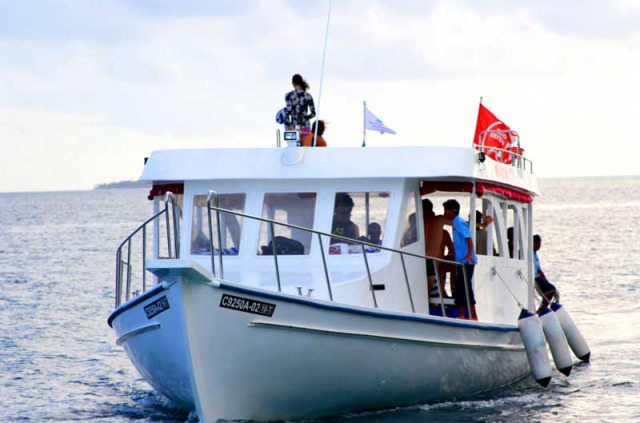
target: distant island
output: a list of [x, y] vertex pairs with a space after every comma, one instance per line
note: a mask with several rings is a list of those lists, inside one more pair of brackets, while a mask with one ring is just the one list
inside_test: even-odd
[[95, 185], [93, 189], [110, 189], [131, 188], [151, 188], [151, 182], [129, 181], [120, 181], [118, 182], [104, 183]]

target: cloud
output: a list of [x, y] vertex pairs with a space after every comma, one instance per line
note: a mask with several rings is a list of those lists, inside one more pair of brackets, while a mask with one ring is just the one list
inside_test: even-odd
[[[243, 2], [150, 2], [97, 0], [91, 3], [66, 0], [0, 2], [4, 12], [0, 19], [0, 137], [11, 145], [4, 159], [32, 157], [47, 166], [48, 152], [63, 164], [75, 153], [88, 157], [105, 156], [105, 163], [115, 164], [116, 154], [137, 156], [135, 160], [112, 169], [139, 169], [139, 157], [154, 148], [195, 146], [275, 146], [275, 118], [295, 72], [306, 76], [317, 103], [328, 4], [327, 0], [278, 0]], [[619, 0], [608, 9], [604, 2], [514, 2], [456, 0], [428, 2], [351, 0], [333, 2], [320, 113], [330, 122], [326, 136], [332, 146], [359, 146], [362, 140], [362, 101], [399, 133], [397, 137], [369, 134], [371, 145], [470, 145], [480, 95], [496, 114], [521, 130], [529, 153], [539, 155], [554, 166], [537, 168], [553, 174], [565, 168], [544, 154], [547, 148], [572, 150], [577, 140], [598, 134], [599, 139], [632, 139], [635, 101], [640, 93], [632, 82], [640, 61], [635, 53], [639, 47], [637, 5]], [[72, 188], [121, 178], [96, 168], [78, 169], [82, 180], [64, 179]], [[14, 186], [62, 188], [55, 179], [38, 177], [27, 183], [31, 173], [23, 173]], [[589, 150], [578, 164], [588, 172]], [[590, 22], [592, 12], [600, 22], [597, 29]], [[635, 169], [625, 154], [623, 168]], [[50, 145], [68, 153], [55, 156]], [[25, 141], [26, 149], [20, 149], [13, 139]], [[586, 107], [585, 96], [598, 106]]]
[[568, 36], [572, 35], [603, 38], [620, 37], [637, 32], [640, 15], [640, 4], [633, 0], [612, 0], [608, 1], [594, 0], [567, 0], [559, 2], [554, 0], [539, 0], [533, 3], [527, 0], [487, 0], [480, 2], [469, 0], [461, 0], [462, 3], [484, 15], [523, 13], [530, 16], [546, 29], [556, 34]]
[[179, 1], [171, 0], [155, 0], [151, 1], [137, 0], [115, 0], [115, 2], [125, 7], [129, 10], [139, 15], [151, 18], [170, 19], [177, 19], [187, 17], [200, 17], [204, 16], [225, 17], [235, 17], [252, 13], [252, 9], [256, 8], [257, 0], [212, 0], [208, 1], [202, 0], [183, 0]]
[[138, 30], [129, 17], [126, 9], [108, 0], [94, 0], [87, 2], [68, 0], [23, 0], [19, 1], [5, 0], [0, 0], [0, 8], [3, 12], [0, 16], [0, 39], [11, 40], [24, 40], [37, 41], [53, 44], [65, 43], [74, 41], [87, 43], [92, 42], [104, 43], [117, 42], [122, 43], [136, 37]]

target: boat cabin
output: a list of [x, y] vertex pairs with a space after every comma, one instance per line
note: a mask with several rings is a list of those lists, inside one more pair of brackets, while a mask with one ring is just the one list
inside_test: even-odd
[[[154, 182], [151, 194], [157, 213], [161, 213], [168, 191], [173, 194], [178, 205], [175, 256], [193, 261], [222, 280], [235, 284], [334, 303], [411, 313], [442, 315], [450, 287], [448, 282], [440, 284], [446, 290], [430, 300], [427, 286], [422, 198], [431, 199], [436, 214], [442, 214], [442, 203], [450, 198], [458, 199], [462, 207], [459, 215], [471, 225], [478, 260], [473, 279], [478, 314], [482, 321], [512, 324], [519, 309], [517, 302], [505, 300], [507, 290], [531, 307], [533, 302], [532, 225], [532, 201], [538, 190], [532, 173], [523, 167], [486, 160], [475, 149], [434, 147], [355, 148], [329, 148], [321, 149], [288, 147], [283, 149], [217, 149], [156, 151], [149, 157], [140, 180]], [[160, 218], [155, 227], [153, 255], [148, 262], [172, 255], [172, 244], [163, 239], [167, 224]], [[438, 260], [438, 280], [449, 279], [456, 266]], [[477, 227], [488, 215], [494, 219], [490, 225]]]

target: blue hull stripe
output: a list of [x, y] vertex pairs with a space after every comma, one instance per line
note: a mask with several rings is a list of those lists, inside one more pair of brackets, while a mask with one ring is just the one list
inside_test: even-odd
[[126, 302], [112, 312], [107, 321], [108, 325], [113, 328], [112, 322], [118, 315], [157, 294], [165, 290], [165, 288], [161, 285], [157, 285], [141, 295], [130, 300]]
[[[515, 332], [519, 329], [515, 326], [494, 326], [482, 325], [469, 321], [460, 321], [456, 319], [444, 320], [435, 319], [416, 315], [404, 315], [388, 313], [384, 313], [372, 310], [363, 310], [337, 305], [329, 305], [299, 298], [291, 297], [274, 293], [267, 293], [240, 286], [230, 285], [220, 282], [220, 288], [241, 293], [309, 306], [322, 309], [362, 315], [380, 318], [411, 321], [472, 329], [508, 332]], [[158, 285], [141, 295], [125, 303], [113, 311], [109, 317], [107, 322], [112, 328], [112, 322], [118, 315], [157, 294], [165, 290], [162, 285]]]
[[518, 332], [517, 326], [494, 326], [482, 325], [469, 321], [461, 321], [456, 319], [444, 320], [435, 319], [428, 317], [404, 315], [388, 313], [384, 313], [371, 310], [363, 310], [337, 305], [329, 305], [299, 298], [291, 297], [274, 293], [267, 293], [253, 290], [249, 288], [231, 285], [220, 282], [220, 288], [251, 295], [295, 303], [328, 310], [338, 311], [381, 318], [400, 320], [406, 320], [441, 325], [467, 328], [481, 330], [501, 331], [506, 332]]

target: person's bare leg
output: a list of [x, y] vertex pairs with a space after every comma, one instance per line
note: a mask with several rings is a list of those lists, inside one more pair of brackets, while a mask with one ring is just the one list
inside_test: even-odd
[[446, 281], [443, 273], [440, 276], [440, 288], [443, 298], [446, 297], [448, 297], [446, 289]]
[[460, 319], [466, 320], [467, 319], [466, 314], [466, 307], [464, 306], [460, 306], [458, 307], [459, 313], [457, 318]]
[[478, 319], [478, 317], [476, 311], [475, 305], [471, 305], [471, 319], [475, 321], [479, 320]]

